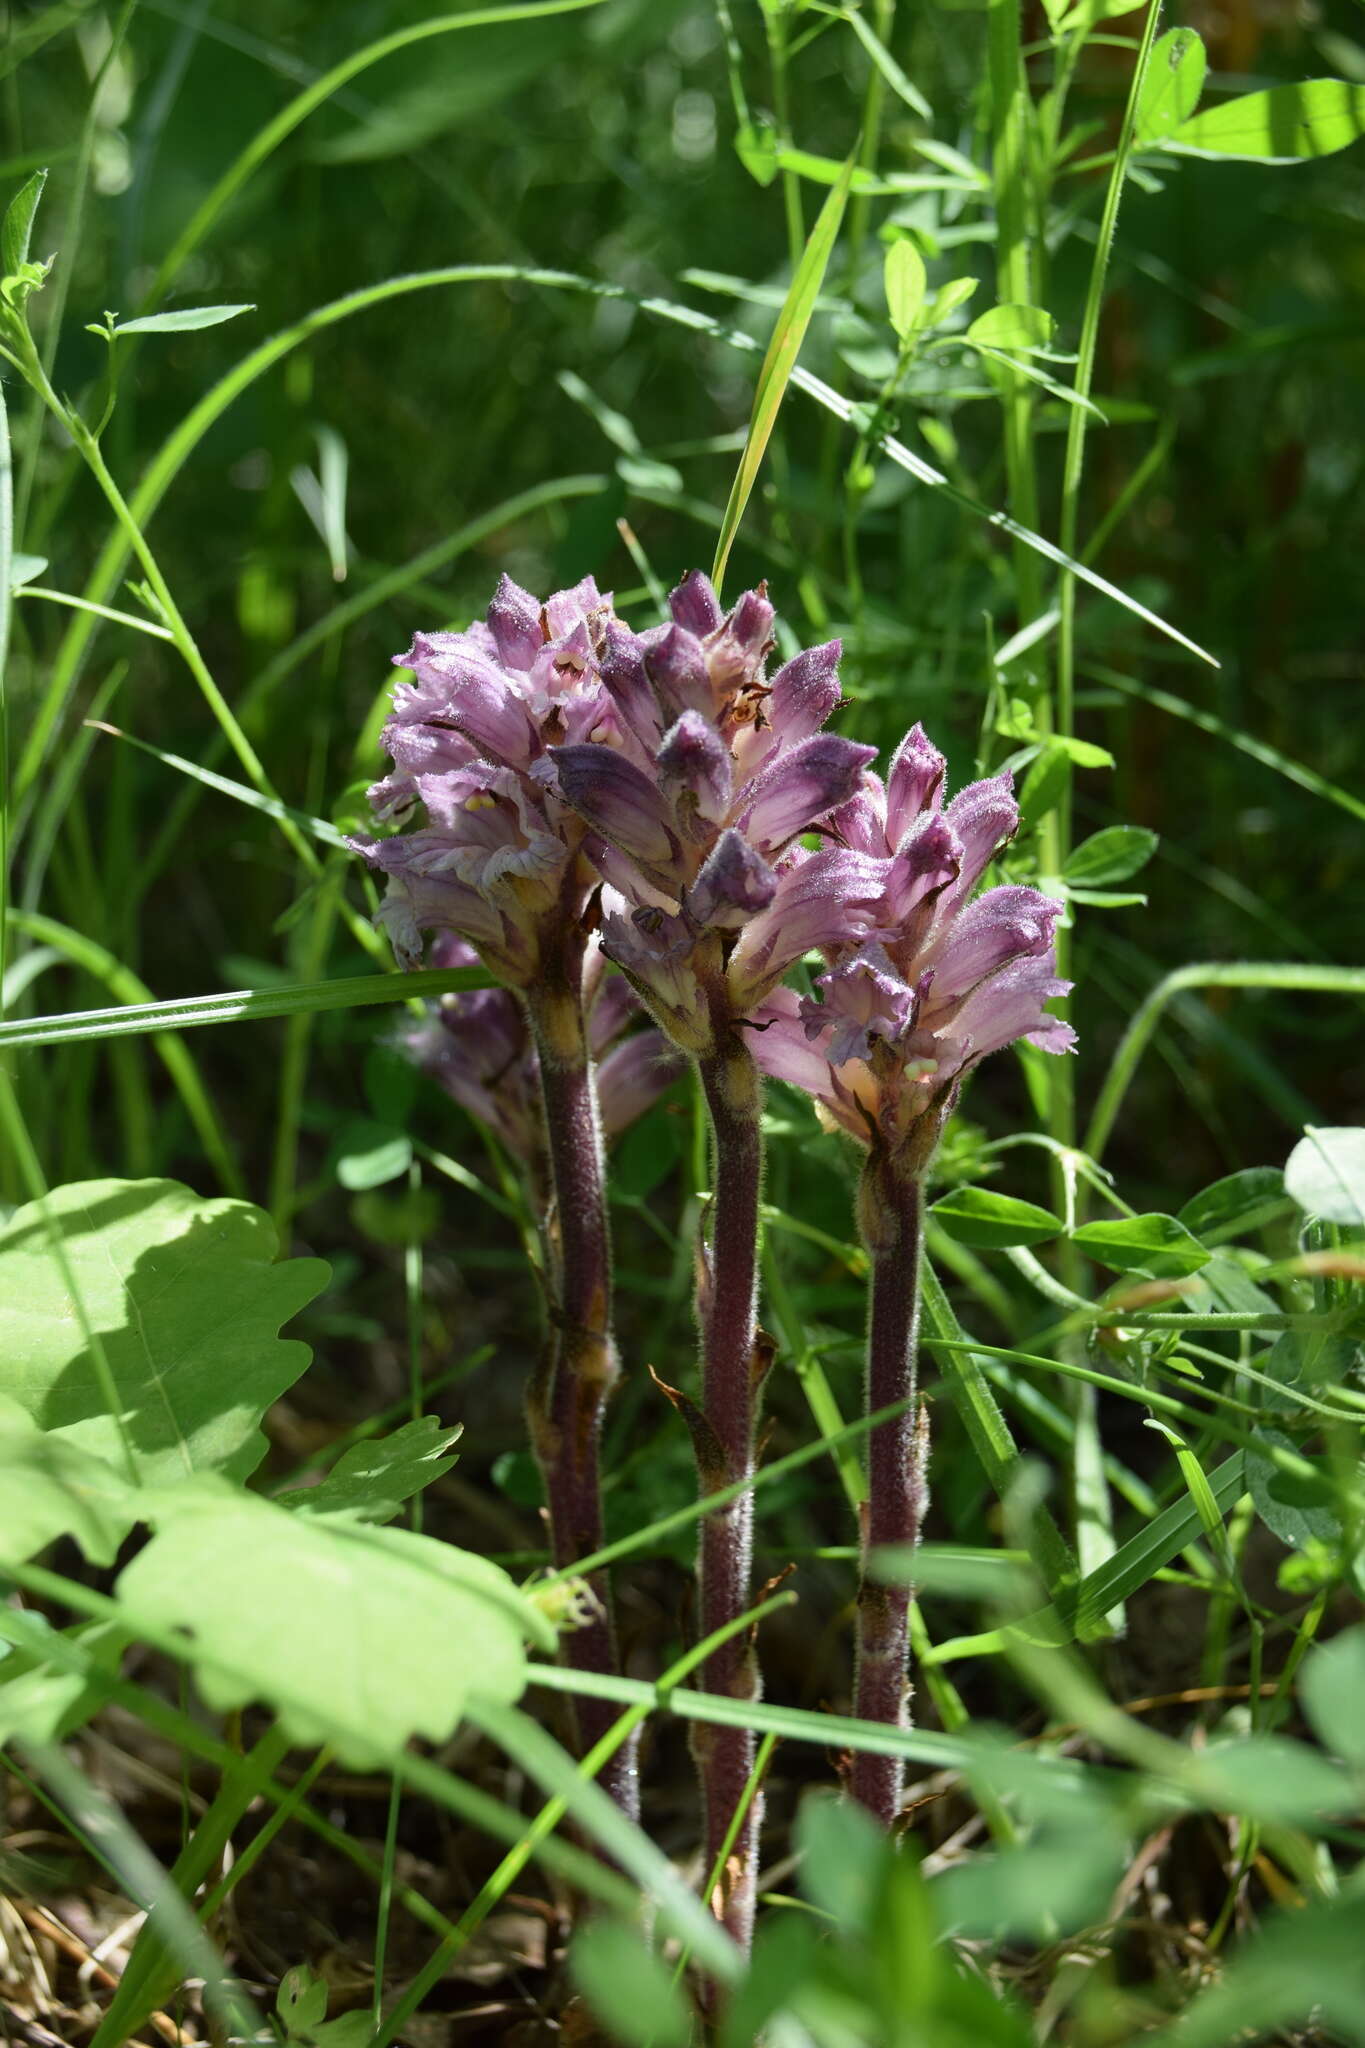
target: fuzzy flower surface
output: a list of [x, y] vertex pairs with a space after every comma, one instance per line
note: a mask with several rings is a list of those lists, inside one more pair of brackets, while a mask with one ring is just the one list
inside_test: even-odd
[[620, 967], [677, 1046], [702, 1056], [728, 1024], [747, 1017], [810, 947], [855, 944], [873, 933], [884, 864], [845, 844], [807, 853], [799, 838], [852, 799], [876, 750], [823, 730], [839, 701], [837, 641], [805, 651], [768, 674], [775, 614], [763, 587], [746, 593], [725, 613], [707, 577], [694, 571], [671, 593], [671, 621], [638, 635], [613, 619], [605, 629], [601, 671], [615, 714], [596, 731], [549, 749], [559, 795], [588, 828], [587, 850], [602, 877], [601, 932], [604, 951]]
[[[545, 1170], [545, 1137], [538, 1061], [524, 1007], [509, 990], [489, 987], [447, 995], [424, 1020], [400, 1032], [399, 1043], [418, 1066], [537, 1175]], [[682, 1061], [657, 1028], [635, 1029], [642, 1021], [639, 1001], [621, 975], [607, 971], [599, 949], [591, 948], [588, 966], [588, 1036], [604, 1138], [612, 1142], [653, 1104], [682, 1070]], [[445, 969], [474, 965], [477, 956], [467, 941], [443, 934], [430, 947], [431, 965]]]
[[765, 1071], [812, 1094], [826, 1122], [890, 1153], [932, 1143], [967, 1071], [984, 1057], [1022, 1039], [1049, 1053], [1063, 1054], [1075, 1044], [1072, 1028], [1045, 1007], [1071, 987], [1056, 976], [1055, 933], [1063, 905], [1033, 888], [1009, 884], [972, 894], [985, 871], [1018, 829], [1019, 815], [1008, 773], [971, 784], [943, 803], [944, 760], [917, 724], [896, 752], [885, 780], [864, 772], [858, 790], [828, 819], [825, 830], [849, 853], [879, 864], [884, 882], [874, 931], [860, 941], [823, 947], [828, 965], [811, 998], [780, 988], [760, 1007], [751, 1036], [756, 1060]]

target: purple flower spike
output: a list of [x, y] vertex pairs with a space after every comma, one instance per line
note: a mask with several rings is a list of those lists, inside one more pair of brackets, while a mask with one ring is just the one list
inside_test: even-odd
[[645, 1113], [685, 1069], [685, 1062], [657, 1028], [635, 1032], [607, 1052], [597, 1068], [597, 1090], [604, 1135], [610, 1143]]
[[764, 588], [743, 594], [720, 628], [709, 636], [706, 644], [709, 667], [713, 685], [722, 692], [748, 688], [753, 684], [773, 643], [772, 632], [775, 613]]
[[618, 620], [613, 619], [607, 624], [601, 658], [601, 674], [604, 685], [626, 728], [648, 753], [656, 748], [664, 728], [656, 696], [647, 674], [642, 640]]

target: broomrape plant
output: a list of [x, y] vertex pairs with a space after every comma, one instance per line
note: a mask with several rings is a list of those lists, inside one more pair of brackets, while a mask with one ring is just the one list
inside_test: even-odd
[[[899, 747], [884, 786], [869, 769], [876, 750], [823, 730], [840, 702], [837, 641], [803, 652], [768, 675], [775, 612], [762, 586], [724, 612], [709, 579], [693, 571], [670, 596], [671, 622], [636, 634], [589, 578], [541, 604], [504, 575], [485, 620], [460, 633], [415, 636], [384, 736], [394, 770], [370, 792], [379, 819], [425, 825], [354, 845], [389, 882], [380, 915], [404, 964], [417, 963], [428, 930], [438, 965], [478, 958], [513, 992], [454, 997], [411, 1050], [513, 1148], [543, 1191], [554, 1279], [553, 1340], [529, 1401], [532, 1439], [545, 1482], [555, 1563], [569, 1567], [601, 1546], [598, 1436], [616, 1376], [600, 1131], [653, 1099], [682, 1055], [694, 1062], [709, 1114], [714, 1158], [710, 1227], [699, 1248], [700, 1401], [665, 1387], [689, 1427], [702, 1494], [742, 1489], [702, 1522], [698, 1574], [704, 1689], [743, 1704], [760, 1698], [753, 1641], [737, 1626], [752, 1598], [752, 1478], [759, 1402], [774, 1348], [757, 1323], [762, 1071], [796, 1084], [868, 1149], [858, 1213], [872, 1269], [867, 1381], [868, 1412], [900, 1404], [870, 1435], [864, 1547], [917, 1542], [926, 1488], [927, 1419], [916, 1407], [915, 1350], [924, 1175], [966, 1073], [981, 1057], [1022, 1037], [1052, 1053], [1069, 1049], [1072, 1029], [1043, 1006], [1070, 986], [1056, 978], [1053, 936], [1062, 906], [1029, 887], [971, 892], [1019, 824], [1008, 774], [971, 785], [943, 806], [944, 760], [917, 725]], [[751, 1938], [761, 1807], [750, 1728], [701, 1726], [694, 1736], [707, 1868], [724, 1868], [715, 1909], [741, 1946]], [[896, 1728], [905, 1724], [908, 1588], [877, 1585], [865, 1572], [858, 1607], [857, 1713]], [[850, 1769], [852, 1794], [889, 1827], [900, 1806], [900, 1760], [862, 1753]], [[616, 1659], [606, 1588], [597, 1582], [597, 1611], [568, 1649], [580, 1670], [613, 1671]], [[817, 1001], [782, 982], [812, 952], [827, 961]], [[625, 1022], [633, 994], [656, 1025], [606, 1050]], [[610, 1785], [629, 1810], [635, 1796], [628, 1751]], [[605, 1730], [580, 1704], [582, 1740]]]

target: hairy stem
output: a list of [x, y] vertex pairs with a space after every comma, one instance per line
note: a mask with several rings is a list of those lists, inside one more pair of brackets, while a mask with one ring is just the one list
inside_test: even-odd
[[[551, 1322], [546, 1357], [527, 1401], [532, 1443], [546, 1489], [553, 1560], [557, 1569], [568, 1569], [603, 1546], [599, 1455], [603, 1417], [620, 1370], [611, 1331], [611, 1260], [600, 1127], [581, 996], [581, 969], [566, 961], [563, 974], [530, 992], [526, 1005], [539, 1059], [553, 1197], [550, 1244]], [[584, 1625], [565, 1636], [565, 1655], [574, 1669], [615, 1674], [619, 1668], [607, 1574], [600, 1570], [587, 1576], [593, 1610]], [[637, 1751], [633, 1740], [614, 1753], [603, 1769], [602, 1784], [630, 1817], [638, 1818]], [[575, 1708], [580, 1754], [593, 1747], [613, 1724], [617, 1710], [607, 1701], [580, 1699]]]
[[[698, 1063], [713, 1136], [713, 1199], [710, 1253], [697, 1289], [701, 1344], [702, 1413], [693, 1427], [702, 1491], [743, 1482], [752, 1476], [758, 1398], [769, 1355], [757, 1332], [756, 1303], [762, 1154], [760, 1077], [747, 1048], [731, 1033], [717, 1052]], [[752, 1495], [746, 1492], [701, 1523], [699, 1562], [699, 1634], [704, 1638], [724, 1629], [749, 1607], [752, 1560]], [[714, 1868], [754, 1771], [754, 1737], [749, 1729], [699, 1726], [692, 1737], [703, 1802], [705, 1868]], [[747, 1950], [752, 1934], [762, 1797], [756, 1793], [733, 1842], [714, 1909], [738, 1944]], [[750, 1636], [738, 1633], [719, 1643], [703, 1664], [702, 1689], [732, 1699], [755, 1702], [761, 1694], [758, 1665]]]
[[[872, 1431], [868, 1441], [868, 1501], [864, 1526], [864, 1553], [880, 1545], [913, 1546], [918, 1543], [924, 1508], [928, 1421], [916, 1413], [917, 1341], [923, 1225], [923, 1178], [917, 1165], [876, 1152], [866, 1164], [860, 1196], [860, 1220], [871, 1263], [866, 1396], [868, 1413], [900, 1401], [906, 1404], [901, 1412]], [[898, 1728], [908, 1726], [909, 1585], [870, 1581], [865, 1570], [858, 1594], [855, 1715]], [[854, 1798], [890, 1829], [899, 1814], [903, 1785], [902, 1760], [858, 1752], [850, 1766], [849, 1787]]]

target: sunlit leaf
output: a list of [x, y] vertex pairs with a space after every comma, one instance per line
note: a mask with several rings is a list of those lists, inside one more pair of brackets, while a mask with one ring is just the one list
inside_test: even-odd
[[1357, 1228], [1365, 1227], [1365, 1127], [1310, 1128], [1294, 1148], [1285, 1167], [1285, 1190], [1301, 1208], [1320, 1219]]
[[927, 279], [923, 259], [912, 241], [902, 238], [893, 243], [886, 253], [884, 264], [884, 288], [891, 325], [902, 342], [908, 340], [913, 333], [923, 308]]
[[36, 1426], [28, 1412], [7, 1395], [0, 1395], [0, 1498], [5, 1503], [0, 1518], [0, 1564], [25, 1562], [60, 1537], [73, 1537], [92, 1564], [109, 1565], [134, 1518], [135, 1491], [128, 1479], [104, 1460], [63, 1437], [49, 1435]]
[[285, 1512], [267, 1500], [222, 1488], [187, 1487], [160, 1497], [158, 1533], [116, 1581], [119, 1604], [133, 1629], [188, 1636], [200, 1689], [209, 1705], [222, 1712], [264, 1700], [301, 1747], [330, 1743], [346, 1761], [362, 1768], [393, 1759], [414, 1734], [439, 1743], [452, 1733], [470, 1696], [505, 1703], [518, 1698], [525, 1682], [524, 1640], [532, 1634], [545, 1646], [546, 1627], [504, 1572], [485, 1560], [424, 1536]]
[[1176, 1218], [1158, 1213], [1087, 1223], [1074, 1232], [1073, 1242], [1103, 1265], [1121, 1272], [1133, 1271], [1162, 1276], [1192, 1274], [1209, 1261], [1210, 1251]]
[[262, 1415], [308, 1366], [308, 1346], [278, 1337], [279, 1328], [320, 1291], [329, 1274], [325, 1263], [311, 1258], [277, 1262], [277, 1234], [268, 1216], [244, 1202], [205, 1199], [173, 1181], [108, 1181], [71, 1184], [16, 1212], [0, 1236], [0, 1297], [7, 1303], [3, 1386], [39, 1425], [122, 1470], [123, 1436], [106, 1403], [99, 1352], [113, 1382], [136, 1475], [143, 1484], [168, 1483], [208, 1469], [244, 1479], [265, 1455]]
[[32, 175], [9, 202], [0, 225], [0, 273], [7, 277], [16, 275], [28, 259], [33, 226], [48, 174], [47, 169], [40, 169]]
[[1043, 308], [1026, 304], [1003, 304], [989, 309], [973, 320], [967, 330], [967, 339], [1004, 350], [1029, 351], [1047, 347], [1055, 330], [1055, 321]]
[[1136, 113], [1135, 143], [1140, 146], [1165, 139], [1195, 112], [1203, 86], [1207, 60], [1203, 44], [1195, 29], [1180, 26], [1165, 33], [1152, 48]]
[[954, 1190], [934, 1203], [930, 1213], [952, 1236], [965, 1243], [984, 1248], [999, 1248], [1045, 1242], [1061, 1235], [1064, 1227], [1060, 1218], [1037, 1205], [974, 1185]]
[[1107, 828], [1092, 835], [1076, 847], [1063, 866], [1063, 879], [1069, 884], [1089, 888], [1104, 887], [1130, 879], [1150, 860], [1158, 845], [1158, 834], [1145, 828], [1119, 825]]
[[1164, 147], [1180, 153], [1218, 159], [1291, 164], [1341, 151], [1365, 133], [1365, 86], [1334, 79], [1319, 79], [1281, 85], [1221, 102], [1182, 122], [1165, 138]]
[[135, 318], [115, 324], [115, 335], [188, 332], [217, 325], [255, 309], [254, 304], [232, 304], [183, 309]]

